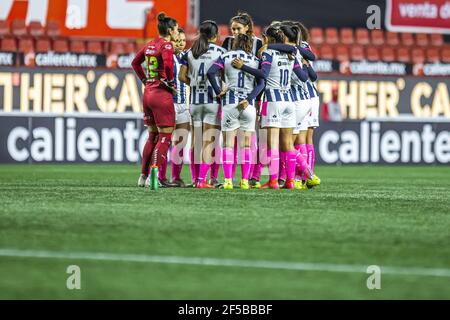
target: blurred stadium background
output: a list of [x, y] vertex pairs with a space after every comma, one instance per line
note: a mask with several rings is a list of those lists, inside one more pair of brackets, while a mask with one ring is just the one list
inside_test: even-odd
[[[443, 0], [260, 1], [256, 0], [1, 0], [0, 5], [0, 164], [0, 170], [1, 196], [0, 245], [1, 273], [11, 275], [2, 279], [0, 298], [54, 297], [244, 298], [410, 298], [449, 297], [448, 284], [449, 249], [448, 226], [450, 139], [450, 3]], [[151, 196], [135, 188], [141, 151], [146, 138], [141, 112], [142, 86], [129, 67], [133, 55], [146, 41], [156, 35], [156, 16], [161, 10], [176, 18], [192, 44], [199, 21], [212, 18], [220, 24], [221, 41], [230, 33], [228, 21], [240, 9], [253, 15], [258, 37], [271, 20], [293, 19], [302, 21], [310, 30], [310, 43], [318, 58], [314, 65], [319, 74], [318, 87], [321, 97], [321, 125], [314, 136], [322, 186], [304, 198], [285, 193], [287, 199], [302, 209], [299, 223], [293, 211], [282, 215], [280, 197], [261, 191], [268, 202], [263, 208], [257, 193], [234, 193], [236, 206], [223, 215], [212, 215], [208, 203], [226, 207], [220, 192], [193, 195], [192, 190], [165, 190]], [[413, 268], [419, 266], [444, 268], [443, 275], [423, 281], [417, 278], [395, 278], [384, 294], [372, 295], [358, 282], [365, 283], [365, 276], [339, 278], [334, 274], [305, 273], [302, 291], [295, 286], [297, 275], [261, 270], [257, 272], [215, 269], [205, 273], [197, 269], [170, 266], [166, 269], [129, 264], [119, 268], [128, 272], [116, 278], [117, 265], [112, 261], [99, 265], [87, 260], [90, 291], [73, 296], [52, 284], [65, 281], [64, 264], [30, 260], [31, 273], [16, 255], [9, 256], [4, 248], [44, 250], [106, 251], [118, 253], [148, 253], [164, 255], [229, 257], [356, 264], [374, 261]], [[366, 12], [371, 4], [380, 9], [380, 29], [367, 29], [366, 22], [378, 10]], [[329, 108], [330, 102], [340, 109], [338, 117]], [[277, 224], [269, 218], [274, 211]], [[147, 208], [150, 216], [141, 215]], [[153, 291], [144, 290], [147, 284]]]

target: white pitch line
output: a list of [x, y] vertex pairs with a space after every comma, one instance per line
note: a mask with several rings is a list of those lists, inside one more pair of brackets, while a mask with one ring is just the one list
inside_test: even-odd
[[[54, 259], [74, 259], [83, 260], [106, 261], [131, 262], [171, 264], [211, 266], [224, 267], [258, 268], [267, 269], [280, 269], [296, 271], [313, 271], [334, 272], [357, 273], [366, 273], [368, 265], [354, 265], [338, 264], [277, 261], [228, 259], [173, 256], [163, 256], [136, 254], [120, 254], [93, 252], [67, 252], [45, 251], [8, 249], [0, 249], [0, 257], [7, 257], [39, 258]], [[450, 277], [450, 269], [442, 268], [394, 267], [380, 266], [382, 274], [445, 277]]]

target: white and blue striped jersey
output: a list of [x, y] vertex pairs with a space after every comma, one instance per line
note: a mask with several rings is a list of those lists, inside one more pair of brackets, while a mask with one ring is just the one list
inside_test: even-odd
[[[213, 100], [214, 93], [213, 89], [207, 78], [207, 72], [211, 66], [220, 56], [226, 52], [225, 49], [210, 42], [208, 51], [196, 59], [194, 57], [191, 50], [185, 53], [181, 59], [181, 63], [188, 66], [188, 76], [190, 79], [190, 104], [208, 104], [215, 103], [214, 98]], [[216, 75], [216, 79], [219, 85], [221, 82], [220, 75]]]
[[231, 63], [235, 58], [239, 58], [243, 60], [244, 64], [252, 68], [259, 69], [259, 60], [256, 56], [249, 54], [242, 50], [237, 50], [225, 53], [218, 59], [216, 63], [220, 64], [224, 70], [224, 78], [228, 90], [222, 101], [223, 105], [239, 103], [241, 100], [246, 99], [248, 95], [252, 92], [256, 84], [254, 76], [239, 69], [233, 67]]
[[292, 102], [291, 90], [291, 80], [293, 73], [294, 66], [300, 63], [296, 60], [290, 60], [288, 54], [274, 50], [268, 49], [263, 52], [261, 65], [262, 67], [266, 64], [271, 65], [270, 71], [266, 81], [266, 86], [265, 91], [267, 102], [284, 101]]
[[[312, 82], [309, 78], [306, 82], [306, 86], [308, 91], [309, 97], [312, 98], [318, 96], [318, 93], [317, 88], [314, 82]], [[308, 42], [304, 41], [301, 42], [301, 47], [310, 49], [310, 46]], [[310, 63], [311, 67], [313, 67], [313, 63], [311, 60]]]
[[[291, 88], [293, 100], [296, 101], [309, 99], [309, 94], [306, 82], [303, 81], [298, 78], [298, 76], [293, 73], [291, 79]], [[302, 61], [302, 57], [298, 49], [296, 53], [296, 58], [298, 61]]]
[[[310, 99], [311, 98], [318, 97], [319, 95], [315, 82], [308, 78], [307, 82], [306, 80], [306, 84], [308, 91]], [[311, 67], [313, 67], [313, 63], [311, 60], [309, 63]]]
[[181, 104], [186, 104], [186, 84], [179, 80], [178, 77], [181, 66], [180, 60], [183, 53], [178, 54], [180, 55], [174, 55], [174, 78], [176, 82], [176, 87], [177, 93], [174, 97], [174, 103]]

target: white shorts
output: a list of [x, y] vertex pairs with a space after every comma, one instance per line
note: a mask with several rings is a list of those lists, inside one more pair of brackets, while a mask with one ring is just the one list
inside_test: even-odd
[[190, 123], [191, 121], [191, 115], [190, 115], [188, 106], [185, 104], [178, 104], [176, 103], [174, 104], [176, 116], [176, 124]]
[[230, 104], [222, 107], [222, 116], [221, 125], [222, 131], [231, 131], [239, 129], [251, 132], [255, 132], [256, 113], [256, 109], [254, 105], [249, 105], [244, 109], [238, 108], [238, 104]]
[[193, 121], [193, 125], [197, 127], [201, 125], [202, 123], [206, 123], [212, 125], [220, 125], [220, 120], [219, 116], [220, 106], [219, 104], [191, 104], [189, 110]]
[[278, 102], [268, 102], [265, 116], [262, 117], [261, 122], [261, 127], [263, 128], [267, 127], [284, 128], [295, 128], [296, 124], [295, 103], [293, 102], [280, 101]]
[[319, 116], [320, 100], [318, 96], [314, 97], [307, 101], [309, 101], [311, 105], [311, 110], [310, 114], [307, 118], [308, 123], [308, 127], [314, 127], [312, 128], [319, 127]]
[[301, 131], [306, 131], [308, 128], [309, 121], [308, 120], [311, 109], [311, 105], [310, 100], [306, 99], [304, 100], [299, 100], [295, 102], [296, 109], [296, 126], [293, 132], [295, 134], [301, 133], [299, 132]]

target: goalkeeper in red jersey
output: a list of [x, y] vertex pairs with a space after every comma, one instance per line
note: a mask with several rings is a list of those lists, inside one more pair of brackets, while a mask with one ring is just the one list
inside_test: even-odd
[[[158, 179], [158, 169], [167, 159], [168, 150], [171, 142], [171, 138], [175, 125], [175, 114], [173, 98], [174, 91], [176, 92], [174, 84], [174, 65], [173, 54], [174, 50], [171, 41], [174, 41], [178, 36], [178, 24], [176, 20], [167, 16], [163, 13], [158, 14], [158, 28], [159, 36], [144, 46], [136, 55], [132, 63], [132, 67], [139, 78], [145, 85], [143, 100], [144, 122], [148, 129], [149, 134], [143, 151], [142, 160], [142, 171], [138, 183], [139, 186], [145, 186], [149, 173], [149, 167], [151, 167], [149, 182], [147, 182], [151, 189], [157, 189], [159, 184]], [[144, 68], [141, 67], [144, 62]]]

